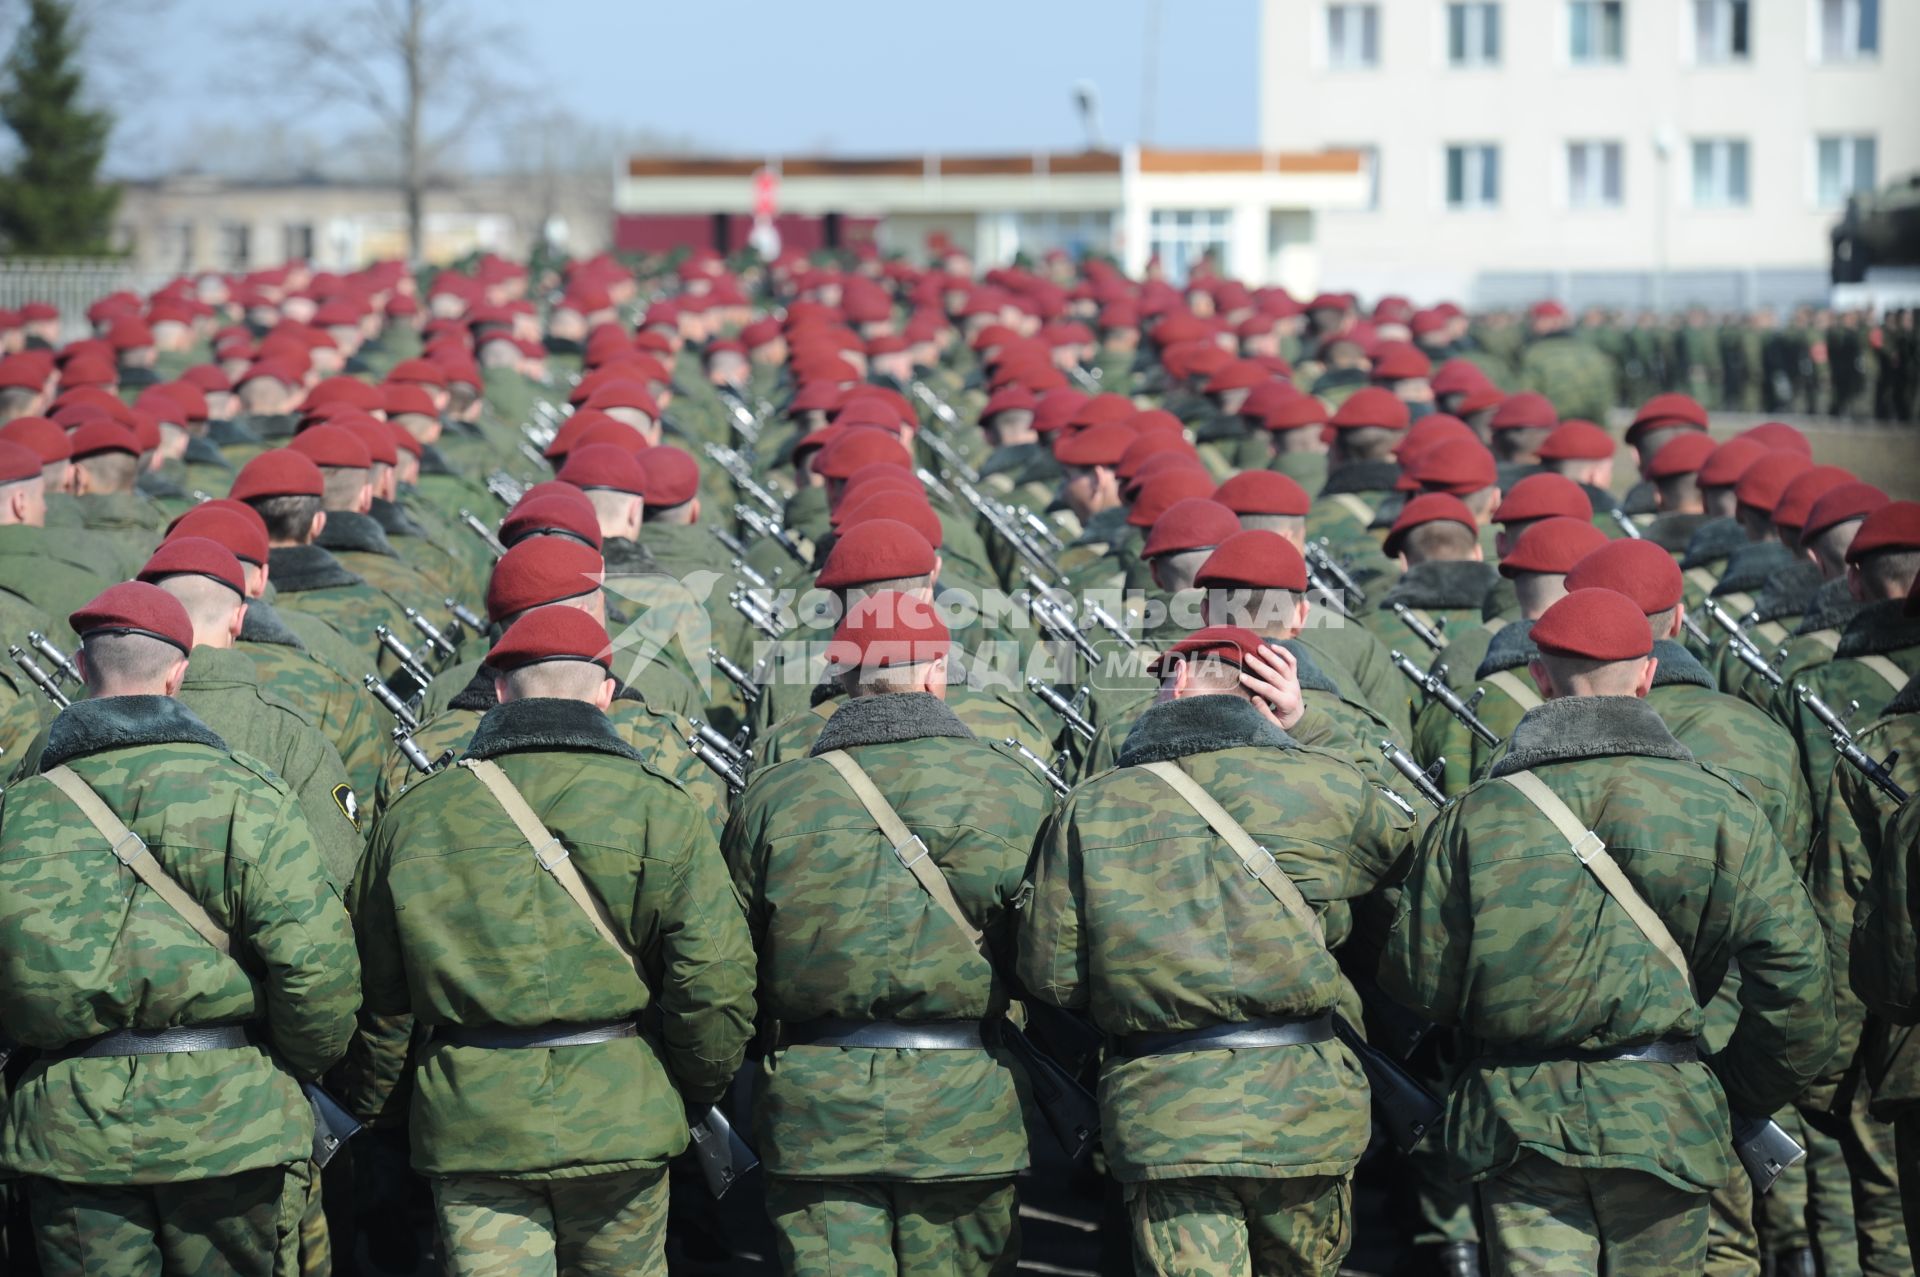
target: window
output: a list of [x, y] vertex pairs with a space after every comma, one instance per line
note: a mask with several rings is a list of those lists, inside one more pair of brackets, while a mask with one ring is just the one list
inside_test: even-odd
[[1057, 249], [1077, 257], [1089, 252], [1107, 252], [1112, 250], [1112, 218], [1110, 212], [1026, 212], [1018, 214], [1015, 221], [1015, 232], [1019, 250], [1036, 257]]
[[1379, 174], [1380, 160], [1378, 146], [1364, 145], [1351, 148], [1361, 156], [1361, 170], [1366, 182], [1366, 210], [1373, 211], [1379, 208], [1380, 181]]
[[1820, 60], [1824, 62], [1840, 62], [1875, 57], [1878, 51], [1879, 0], [1816, 0], [1815, 16], [1818, 23], [1817, 44]]
[[315, 237], [312, 223], [288, 223], [283, 226], [283, 261], [311, 261], [314, 255]]
[[1326, 9], [1328, 63], [1330, 67], [1342, 69], [1372, 68], [1378, 64], [1379, 6], [1373, 3], [1331, 3]]
[[1183, 285], [1191, 272], [1203, 259], [1211, 255], [1213, 267], [1222, 274], [1230, 273], [1227, 256], [1230, 215], [1227, 210], [1177, 210], [1155, 209], [1151, 217], [1151, 255], [1158, 257], [1167, 280], [1177, 286]]
[[1695, 62], [1705, 64], [1746, 60], [1751, 54], [1750, 0], [1692, 0]]
[[1567, 186], [1569, 207], [1576, 209], [1607, 209], [1620, 207], [1623, 203], [1622, 146], [1619, 142], [1579, 141], [1567, 145]]
[[1744, 207], [1749, 203], [1748, 169], [1749, 165], [1748, 144], [1745, 140], [1705, 139], [1692, 142], [1693, 202], [1697, 208], [1721, 208]]
[[1450, 209], [1477, 209], [1497, 207], [1499, 202], [1499, 152], [1496, 146], [1489, 144], [1449, 145], [1446, 150], [1446, 203]]
[[1569, 60], [1576, 66], [1618, 64], [1624, 60], [1624, 0], [1568, 0]]
[[1496, 66], [1500, 59], [1500, 7], [1498, 3], [1448, 3], [1448, 62], [1454, 67]]
[[219, 255], [222, 268], [228, 270], [242, 270], [250, 268], [250, 227], [247, 223], [228, 222], [221, 225], [219, 233]]
[[1877, 175], [1877, 143], [1873, 136], [1829, 136], [1817, 138], [1817, 200], [1822, 207], [1835, 208], [1842, 206], [1850, 195], [1871, 192], [1875, 187]]

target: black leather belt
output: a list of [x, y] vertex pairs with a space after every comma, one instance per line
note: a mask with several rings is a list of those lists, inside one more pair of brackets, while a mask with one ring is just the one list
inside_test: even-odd
[[74, 1059], [182, 1053], [243, 1048], [253, 1044], [253, 1037], [248, 1026], [241, 1024], [183, 1026], [150, 1030], [123, 1029], [70, 1045], [49, 1054], [53, 1061]]
[[1488, 1063], [1503, 1066], [1530, 1066], [1561, 1061], [1586, 1063], [1624, 1061], [1669, 1064], [1698, 1063], [1701, 1057], [1696, 1041], [1688, 1040], [1660, 1040], [1655, 1042], [1615, 1048], [1587, 1049], [1573, 1049], [1525, 1055], [1495, 1055], [1486, 1057]]
[[982, 1024], [977, 1020], [909, 1022], [891, 1021], [864, 1021], [834, 1017], [823, 1017], [808, 1021], [782, 1025], [782, 1044], [788, 1046], [819, 1046], [883, 1049], [943, 1050], [984, 1050], [985, 1046]]
[[598, 1023], [556, 1022], [529, 1028], [515, 1028], [504, 1026], [471, 1026], [451, 1024], [437, 1026], [433, 1029], [432, 1040], [449, 1042], [455, 1045], [488, 1049], [522, 1049], [567, 1047], [599, 1043], [640, 1036], [638, 1026], [632, 1019]]
[[1324, 1013], [1318, 1016], [1300, 1019], [1264, 1018], [1238, 1023], [1217, 1025], [1199, 1029], [1124, 1035], [1116, 1041], [1116, 1053], [1128, 1058], [1217, 1050], [1256, 1049], [1305, 1045], [1331, 1040], [1334, 1036], [1331, 1013]]

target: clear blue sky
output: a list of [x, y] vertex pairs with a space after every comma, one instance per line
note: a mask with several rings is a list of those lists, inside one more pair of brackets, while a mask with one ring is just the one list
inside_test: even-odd
[[[1083, 78], [1097, 84], [1108, 142], [1140, 141], [1150, 12], [1158, 10], [1156, 81], [1149, 140], [1162, 145], [1244, 147], [1257, 143], [1257, 0], [969, 0], [953, 3], [898, 0], [552, 0], [541, 6], [501, 0], [456, 0], [480, 22], [502, 22], [518, 28], [512, 46], [499, 50], [495, 65], [521, 92], [595, 123], [689, 137], [717, 151], [987, 151], [1077, 147], [1085, 137], [1069, 95]], [[284, 105], [231, 90], [242, 25], [277, 10], [342, 13], [354, 0], [168, 0], [146, 11], [100, 6], [110, 23], [94, 73], [124, 122], [112, 159], [117, 172], [150, 173], [196, 128], [293, 114]], [[318, 121], [358, 127], [353, 116]]]

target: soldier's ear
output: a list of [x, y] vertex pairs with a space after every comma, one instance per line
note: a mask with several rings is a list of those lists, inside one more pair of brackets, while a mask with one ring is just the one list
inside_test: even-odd
[[324, 529], [327, 520], [325, 510], [315, 512], [308, 531], [308, 538], [309, 542], [317, 541]]
[[1550, 675], [1543, 661], [1536, 659], [1530, 661], [1528, 666], [1529, 672], [1543, 699], [1554, 699], [1556, 693]]
[[608, 711], [616, 693], [618, 685], [612, 677], [605, 678], [593, 697], [593, 704], [603, 712]]
[[1634, 694], [1637, 698], [1644, 699], [1650, 692], [1659, 662], [1657, 658], [1651, 656], [1646, 659], [1645, 664], [1636, 682]]

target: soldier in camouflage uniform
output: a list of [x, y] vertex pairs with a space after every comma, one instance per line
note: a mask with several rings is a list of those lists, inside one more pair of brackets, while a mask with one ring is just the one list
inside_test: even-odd
[[[1436, 819], [1421, 843], [1381, 969], [1382, 987], [1425, 1016], [1461, 1027], [1486, 1053], [1466, 1068], [1450, 1099], [1446, 1141], [1459, 1171], [1477, 1182], [1495, 1272], [1544, 1274], [1580, 1271], [1692, 1274], [1705, 1266], [1709, 1193], [1736, 1174], [1724, 1104], [1741, 1113], [1768, 1114], [1804, 1089], [1832, 1054], [1831, 985], [1810, 904], [1764, 815], [1730, 780], [1698, 763], [1641, 700], [1652, 683], [1652, 631], [1637, 604], [1608, 590], [1576, 590], [1549, 609], [1531, 631], [1542, 657], [1530, 669], [1547, 701], [1523, 717], [1503, 760]], [[1741, 1025], [1707, 1068], [1693, 1043], [1704, 1027], [1699, 1000], [1720, 984], [1730, 960], [1741, 963]], [[1585, 825], [1623, 876], [1611, 885], [1591, 872], [1570, 843]], [[1647, 930], [1629, 910], [1652, 906]]]
[[[430, 1037], [412, 1077], [413, 1168], [431, 1179], [449, 1273], [665, 1274], [666, 1160], [688, 1145], [686, 1116], [718, 1101], [741, 1060], [752, 1020], [752, 956], [745, 923], [700, 810], [620, 739], [603, 713], [614, 695], [610, 641], [602, 625], [579, 609], [542, 608], [512, 626], [486, 658], [498, 675], [499, 703], [485, 715], [461, 762], [408, 790], [378, 822], [352, 898], [370, 1012], [413, 1015]], [[354, 1094], [356, 1110], [377, 1112], [385, 1095]], [[564, 858], [548, 868], [553, 845]]]
[[1382, 553], [1377, 534], [1370, 532], [1385, 502], [1393, 496], [1401, 472], [1391, 453], [1410, 425], [1407, 404], [1382, 389], [1367, 388], [1355, 393], [1333, 414], [1330, 424], [1334, 432], [1326, 484], [1316, 495], [1307, 519], [1306, 536], [1328, 542], [1328, 551], [1372, 594], [1371, 580], [1391, 578], [1395, 570], [1390, 557]]
[[1615, 405], [1617, 393], [1614, 363], [1585, 337], [1574, 332], [1564, 307], [1550, 301], [1535, 304], [1529, 311], [1531, 337], [1519, 361], [1519, 379], [1524, 388], [1546, 395], [1562, 418], [1575, 418], [1604, 422]]
[[[1306, 712], [1295, 682], [1274, 701], [1250, 702], [1241, 668], [1264, 646], [1258, 636], [1237, 627], [1209, 627], [1176, 644], [1159, 664], [1164, 699], [1136, 725], [1112, 770], [1082, 782], [1041, 839], [1020, 932], [1020, 975], [1035, 998], [1088, 1012], [1115, 1044], [1100, 1079], [1108, 1165], [1126, 1190], [1140, 1271], [1160, 1273], [1336, 1272], [1351, 1242], [1348, 1177], [1368, 1139], [1367, 1092], [1354, 1060], [1327, 1024], [1343, 983], [1319, 920], [1329, 907], [1364, 894], [1389, 875], [1405, 848], [1412, 820], [1342, 757], [1301, 745], [1286, 730]], [[1230, 848], [1246, 837], [1274, 855], [1261, 870]], [[1223, 810], [1231, 831], [1193, 805], [1208, 800]], [[1233, 957], [1258, 950], [1255, 965]]]
[[[1028, 1165], [1018, 1065], [995, 1040], [993, 1023], [1007, 1009], [1012, 910], [1034, 837], [1051, 808], [1051, 794], [1021, 759], [979, 739], [943, 705], [949, 637], [931, 606], [914, 595], [883, 590], [857, 603], [836, 631], [830, 649], [835, 673], [849, 688], [808, 755], [759, 771], [729, 822], [723, 844], [760, 953], [759, 990], [775, 1049], [760, 1063], [755, 1142], [768, 1174], [768, 1205], [788, 1274], [988, 1273], [1009, 1270], [1019, 1251], [1013, 1176]], [[924, 855], [915, 868], [888, 855], [904, 828]], [[951, 917], [940, 893], [922, 885], [929, 864], [962, 914]], [[953, 1039], [924, 1045], [926, 1033]], [[878, 799], [856, 787], [864, 777]]]
[[[11, 906], [0, 923], [0, 1020], [10, 1038], [39, 1052], [8, 1096], [0, 1168], [26, 1179], [42, 1271], [51, 1277], [169, 1272], [274, 1276], [294, 1271], [298, 1222], [307, 1198], [314, 1117], [300, 1086], [341, 1057], [353, 1027], [358, 967], [346, 916], [292, 792], [260, 762], [229, 747], [171, 695], [185, 676], [194, 627], [179, 604], [153, 585], [127, 583], [114, 587], [73, 617], [90, 694], [56, 719], [36, 774], [9, 785], [0, 814], [0, 880]], [[95, 823], [126, 821], [140, 842], [126, 869], [115, 868], [107, 846], [120, 835]], [[156, 883], [201, 916], [190, 921]], [[83, 816], [73, 793], [104, 808]]]
[[[1385, 550], [1407, 565], [1399, 580], [1380, 599], [1379, 608], [1365, 621], [1385, 646], [1419, 660], [1427, 653], [1446, 649], [1450, 633], [1479, 627], [1486, 599], [1501, 580], [1496, 567], [1483, 561], [1477, 523], [1465, 504], [1451, 495], [1432, 492], [1408, 501], [1388, 535]], [[1431, 633], [1440, 645], [1436, 649], [1414, 626]]]
[[[1886, 493], [1868, 483], [1841, 484], [1814, 503], [1800, 537], [1800, 550], [1816, 564], [1825, 579], [1813, 596], [1793, 632], [1779, 650], [1768, 654], [1786, 687], [1799, 680], [1805, 672], [1831, 661], [1845, 628], [1868, 604], [1853, 595], [1845, 555], [1866, 516], [1887, 503]], [[1765, 708], [1770, 704], [1774, 689], [1765, 679], [1754, 677], [1739, 689], [1744, 697]]]

